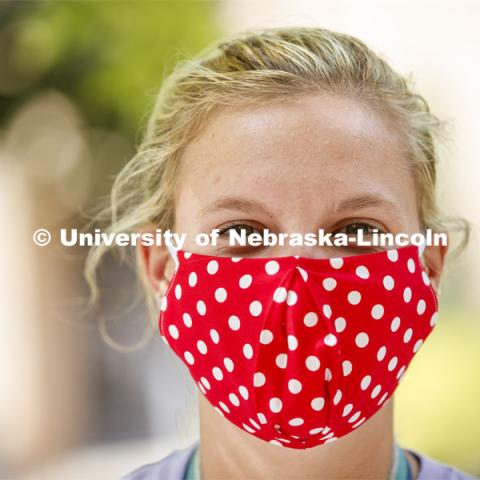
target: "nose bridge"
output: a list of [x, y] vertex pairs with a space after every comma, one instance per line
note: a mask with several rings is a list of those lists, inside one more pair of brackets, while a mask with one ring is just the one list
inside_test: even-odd
[[292, 247], [299, 253], [292, 253], [299, 256], [317, 259], [325, 259], [330, 257], [329, 248], [328, 246], [317, 246], [319, 245], [311, 246], [305, 246], [298, 247]]
[[[283, 230], [279, 232], [288, 235], [284, 245], [277, 247], [282, 251], [281, 255], [290, 255], [314, 258], [329, 258], [332, 254], [332, 247], [327, 245], [319, 245], [319, 238], [323, 232], [327, 238], [327, 231], [323, 231], [323, 223], [318, 223], [318, 214], [322, 215], [323, 208], [319, 205], [315, 205], [312, 210], [312, 202], [304, 203], [303, 201], [295, 206], [295, 214], [291, 213], [285, 218], [285, 222], [282, 225]], [[296, 240], [296, 236], [301, 236], [303, 245], [290, 245], [290, 240]], [[296, 200], [302, 200], [300, 197]], [[317, 220], [312, 221], [315, 217]], [[311, 244], [304, 245], [308, 242]], [[301, 243], [295, 241], [294, 243]]]
[[323, 246], [315, 245], [290, 245], [288, 239], [283, 246], [277, 246], [279, 255], [284, 256], [290, 256], [303, 257], [315, 259], [329, 259], [332, 255], [332, 248], [327, 245]]

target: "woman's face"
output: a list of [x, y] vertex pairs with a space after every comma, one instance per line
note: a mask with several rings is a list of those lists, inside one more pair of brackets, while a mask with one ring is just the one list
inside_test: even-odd
[[[402, 151], [400, 140], [384, 120], [357, 101], [343, 96], [317, 95], [283, 98], [271, 104], [225, 110], [217, 115], [197, 139], [188, 146], [184, 155], [179, 187], [176, 193], [176, 232], [187, 232], [189, 243], [186, 250], [200, 251], [193, 242], [195, 233], [237, 226], [238, 231], [246, 224], [247, 233], [267, 228], [273, 232], [297, 233], [317, 232], [320, 227], [327, 232], [353, 232], [359, 228], [389, 232], [413, 232], [419, 229], [415, 198], [415, 186]], [[328, 256], [327, 247], [230, 247], [225, 235], [217, 247], [201, 248], [201, 253], [216, 255], [231, 255], [273, 256], [294, 254], [316, 257]], [[358, 247], [356, 253], [351, 247], [342, 255], [365, 252]]]
[[[275, 233], [315, 233], [321, 228], [328, 232], [354, 232], [357, 227], [395, 233], [413, 233], [419, 231], [420, 224], [417, 212], [415, 185], [405, 157], [401, 141], [394, 128], [384, 119], [357, 101], [343, 96], [317, 94], [282, 98], [272, 103], [225, 109], [215, 115], [197, 138], [185, 150], [175, 196], [175, 232], [188, 234], [183, 249], [199, 253], [224, 256], [274, 256], [297, 255], [319, 258], [367, 253], [364, 248], [288, 246], [234, 247], [228, 245], [227, 236], [218, 246], [200, 247], [194, 242], [195, 234], [237, 225], [250, 231], [267, 229]], [[164, 296], [175, 266], [165, 247], [144, 247], [142, 257], [153, 288]], [[249, 436], [234, 435], [240, 431], [222, 420], [204, 397], [200, 396], [202, 443], [208, 438], [225, 437], [238, 446], [239, 442], [248, 440]], [[392, 423], [392, 407], [390, 403], [364, 427], [349, 437], [353, 449], [355, 442], [378, 437], [382, 442]], [[425, 252], [428, 273], [433, 285], [437, 289], [446, 247], [428, 247]]]
[[[354, 233], [361, 228], [366, 234], [376, 227], [380, 232], [411, 233], [419, 231], [420, 225], [417, 211], [415, 183], [405, 157], [401, 139], [391, 124], [357, 100], [339, 95], [312, 94], [282, 98], [266, 104], [227, 108], [216, 114], [201, 133], [185, 150], [175, 198], [175, 231], [188, 234], [184, 250], [213, 255], [263, 256], [300, 255], [318, 258], [371, 252], [372, 248], [360, 247], [290, 246], [267, 246], [253, 247], [229, 246], [226, 232], [216, 246], [200, 247], [194, 243], [195, 234], [215, 229], [247, 229], [245, 233], [266, 229], [275, 233], [316, 233], [321, 227], [327, 232]], [[443, 252], [431, 253], [433, 278], [441, 269]], [[164, 270], [160, 267], [152, 269], [157, 273]]]

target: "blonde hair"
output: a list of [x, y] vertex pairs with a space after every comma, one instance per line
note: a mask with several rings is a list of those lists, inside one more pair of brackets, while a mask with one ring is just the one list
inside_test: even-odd
[[[111, 191], [110, 205], [99, 218], [108, 221], [108, 232], [133, 232], [150, 223], [163, 230], [172, 229], [174, 220], [174, 194], [182, 153], [187, 144], [195, 137], [215, 110], [221, 107], [269, 100], [285, 95], [322, 91], [353, 95], [393, 119], [406, 142], [406, 160], [410, 162], [416, 184], [418, 212], [422, 227], [443, 231], [462, 230], [464, 234], [461, 248], [468, 242], [469, 225], [464, 219], [442, 216], [436, 201], [437, 159], [436, 138], [440, 137], [443, 124], [430, 110], [425, 98], [413, 91], [410, 81], [392, 69], [387, 62], [354, 37], [320, 28], [276, 28], [242, 33], [211, 47], [192, 60], [181, 62], [161, 87], [138, 152], [118, 174]], [[100, 260], [112, 247], [102, 245], [89, 251], [85, 272], [94, 301], [97, 297], [96, 273]], [[144, 274], [137, 263], [139, 277], [145, 282]], [[147, 296], [150, 308], [154, 311], [151, 295]], [[120, 253], [125, 260], [124, 249]]]

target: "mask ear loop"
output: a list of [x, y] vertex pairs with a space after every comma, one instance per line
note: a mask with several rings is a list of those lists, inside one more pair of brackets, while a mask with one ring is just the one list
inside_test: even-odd
[[418, 246], [417, 244], [418, 250], [418, 254], [421, 259], [423, 259], [423, 254], [425, 250], [426, 246], [426, 232], [425, 230], [421, 232], [423, 236], [423, 240]]
[[168, 242], [166, 242], [166, 245], [169, 252], [175, 264], [175, 270], [178, 268], [179, 264], [178, 256], [177, 253], [177, 249], [175, 249], [175, 247]]
[[[426, 240], [425, 240], [420, 244], [418, 246], [418, 250], [420, 261], [422, 264], [425, 271], [426, 273], [426, 268], [425, 261], [423, 255], [424, 252], [426, 247]], [[438, 287], [435, 291], [437, 295], [441, 295], [442, 292], [441, 287]], [[425, 232], [423, 232], [424, 234], [425, 237]]]
[[418, 245], [419, 258], [420, 257], [422, 257], [426, 247], [426, 243], [425, 241]]
[[[175, 271], [177, 270], [179, 263], [177, 252], [177, 251], [174, 246], [169, 243], [170, 242], [165, 242], [167, 249], [175, 264]], [[161, 310], [164, 305], [164, 301], [165, 303], [164, 296], [160, 293], [160, 289], [158, 289], [155, 294], [155, 299], [157, 304], [157, 308]]]
[[160, 310], [162, 308], [163, 304], [163, 295], [161, 294], [159, 288], [155, 293], [155, 299], [157, 307]]

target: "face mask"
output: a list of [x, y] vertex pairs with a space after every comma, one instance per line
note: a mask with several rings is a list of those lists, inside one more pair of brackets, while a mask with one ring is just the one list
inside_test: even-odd
[[159, 324], [162, 337], [184, 363], [201, 391], [218, 413], [249, 434], [276, 445], [299, 449], [305, 449], [335, 440], [353, 431], [373, 416], [392, 395], [412, 359], [436, 324], [438, 305], [436, 295], [420, 260], [422, 249], [414, 245], [397, 249], [340, 258], [323, 259], [295, 256], [263, 258], [218, 257], [170, 249], [176, 263], [176, 270], [161, 304]]

